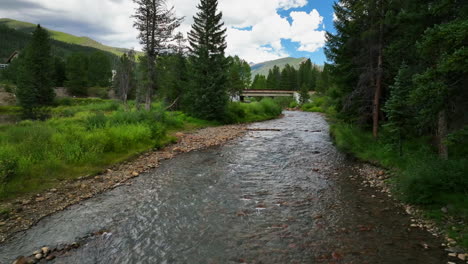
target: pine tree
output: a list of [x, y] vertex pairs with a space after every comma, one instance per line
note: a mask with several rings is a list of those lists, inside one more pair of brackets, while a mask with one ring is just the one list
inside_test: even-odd
[[51, 55], [51, 46], [48, 32], [38, 25], [33, 34], [30, 42], [24, 52], [19, 71], [16, 91], [19, 102], [28, 115], [32, 115], [35, 108], [52, 104], [55, 97], [55, 93], [53, 89], [53, 58]]
[[114, 78], [114, 84], [113, 84], [117, 94], [120, 98], [125, 106], [127, 105], [128, 96], [131, 90], [135, 83], [135, 69], [136, 65], [135, 58], [135, 53], [132, 49], [127, 53], [122, 55], [119, 61], [116, 74]]
[[87, 96], [88, 80], [88, 58], [85, 54], [81, 53], [75, 53], [67, 58], [66, 67], [66, 72], [67, 80], [65, 83], [66, 88], [71, 95], [80, 96]]
[[310, 98], [309, 94], [309, 90], [307, 84], [305, 83], [303, 84], [302, 85], [300, 91], [300, 103], [301, 105], [306, 103], [308, 102]]
[[263, 90], [268, 89], [267, 85], [267, 81], [264, 75], [261, 75], [257, 74], [254, 78], [253, 82], [252, 83], [251, 88], [255, 90]]
[[88, 62], [89, 60], [88, 69], [88, 86], [94, 86], [107, 87], [110, 85], [110, 81], [112, 77], [112, 73], [111, 64], [109, 57], [102, 52], [98, 51], [93, 53], [89, 57]]
[[144, 90], [139, 92], [140, 95], [144, 95], [145, 109], [150, 111], [152, 98], [157, 86], [157, 71], [156, 62], [159, 55], [173, 48], [172, 42], [176, 39], [177, 36], [173, 34], [175, 29], [179, 27], [182, 19], [175, 16], [174, 12], [174, 8], [168, 8], [165, 0], [133, 0], [135, 4], [137, 4], [136, 14], [133, 16], [136, 20], [134, 25], [140, 32], [139, 36], [140, 42], [143, 46], [146, 57], [147, 68], [146, 72], [147, 74], [145, 84], [144, 86], [138, 86]]
[[194, 18], [194, 23], [189, 34], [189, 38], [191, 57], [191, 78], [192, 82], [190, 107], [192, 114], [198, 117], [211, 120], [222, 120], [225, 118], [226, 108], [228, 101], [227, 86], [228, 82], [227, 75], [228, 62], [225, 57], [226, 41], [226, 30], [222, 21], [222, 13], [217, 11], [218, 0], [202, 0], [197, 7], [199, 11]]

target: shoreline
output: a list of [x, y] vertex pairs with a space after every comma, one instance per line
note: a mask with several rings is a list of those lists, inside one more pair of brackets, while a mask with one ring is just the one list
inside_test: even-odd
[[7, 241], [14, 234], [28, 229], [37, 223], [42, 219], [50, 215], [63, 210], [84, 200], [89, 199], [97, 195], [120, 186], [129, 185], [127, 181], [151, 170], [158, 168], [161, 161], [171, 159], [179, 154], [204, 149], [215, 146], [219, 146], [231, 140], [238, 138], [246, 133], [247, 129], [245, 124], [238, 124], [204, 128], [188, 132], [178, 132], [174, 134], [178, 139], [177, 143], [170, 144], [159, 150], [151, 150], [138, 155], [133, 158], [114, 165], [109, 168], [104, 172], [97, 175], [83, 177], [73, 180], [69, 180], [62, 182], [55, 187], [37, 194], [21, 196], [12, 200], [0, 202], [0, 207], [9, 209], [9, 214], [0, 221], [0, 245]]

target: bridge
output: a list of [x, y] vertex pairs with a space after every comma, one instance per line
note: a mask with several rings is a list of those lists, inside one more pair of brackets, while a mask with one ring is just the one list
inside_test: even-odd
[[[300, 98], [299, 92], [298, 91], [278, 90], [257, 90], [247, 89], [242, 91], [241, 95], [237, 98], [233, 98], [235, 102], [236, 101], [240, 101], [243, 102], [246, 96], [247, 97], [292, 97], [297, 101], [295, 102], [299, 102]], [[310, 96], [311, 95], [315, 92], [309, 92]]]

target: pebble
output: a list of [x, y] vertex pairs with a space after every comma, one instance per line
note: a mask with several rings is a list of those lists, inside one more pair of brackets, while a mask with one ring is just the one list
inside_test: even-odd
[[134, 171], [133, 173], [132, 171], [132, 176], [136, 176], [134, 177], [139, 176], [139, 173]]
[[451, 257], [456, 257], [457, 255], [458, 254], [451, 252], [453, 253], [449, 253], [448, 256]]
[[43, 197], [38, 197], [34, 200], [37, 202], [41, 202], [45, 200], [45, 198]]
[[467, 256], [465, 255], [467, 254], [458, 254], [458, 256], [457, 257], [461, 260], [465, 261]]
[[55, 256], [54, 255], [50, 255], [46, 257], [46, 260], [50, 261], [51, 260], [55, 259]]
[[47, 247], [42, 247], [41, 250], [43, 254], [48, 254], [50, 251], [51, 250]]
[[34, 257], [38, 260], [42, 259], [43, 255], [39, 253], [40, 254], [35, 254], [35, 256]]
[[54, 188], [49, 191], [51, 192], [57, 192], [58, 190]]

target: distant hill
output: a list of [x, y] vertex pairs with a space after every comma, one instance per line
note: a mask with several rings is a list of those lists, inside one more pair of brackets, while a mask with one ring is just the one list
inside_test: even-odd
[[[90, 38], [86, 37], [80, 37], [76, 36], [66, 33], [47, 29], [50, 34], [52, 39], [62, 42], [87, 47], [93, 48], [112, 53], [119, 56], [128, 51], [128, 49], [112, 47], [104, 45]], [[23, 33], [29, 34], [34, 31], [34, 30], [37, 25], [31, 23], [20, 21], [15, 20], [7, 18], [0, 18], [0, 26], [3, 25], [16, 30]]]
[[308, 59], [306, 58], [298, 58], [286, 57], [288, 58], [284, 58], [276, 60], [268, 61], [251, 65], [251, 69], [252, 77], [253, 78], [258, 74], [266, 76], [268, 75], [268, 71], [274, 67], [275, 65], [282, 69], [284, 68], [287, 63], [297, 69], [299, 69], [300, 64], [306, 61]]

